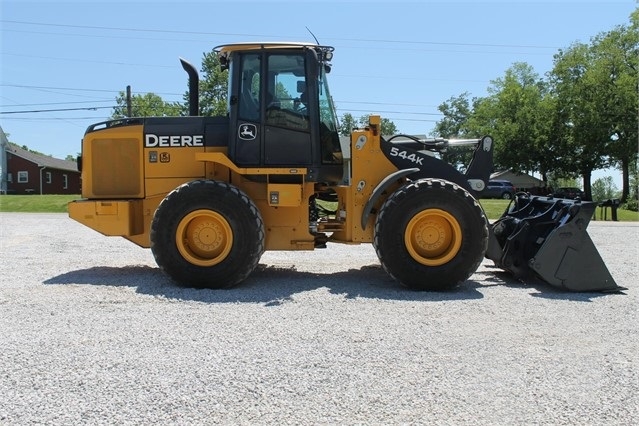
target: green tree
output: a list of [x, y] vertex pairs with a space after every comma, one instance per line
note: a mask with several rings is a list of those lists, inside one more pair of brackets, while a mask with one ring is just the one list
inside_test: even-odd
[[440, 136], [446, 138], [464, 138], [477, 136], [472, 129], [468, 127], [469, 118], [473, 115], [473, 110], [468, 91], [460, 95], [450, 98], [438, 106], [438, 110], [442, 113], [444, 117], [436, 123], [431, 136]]
[[[172, 103], [164, 101], [160, 96], [153, 93], [147, 93], [143, 95], [139, 94], [131, 96], [131, 117], [171, 116], [176, 116], [180, 115], [181, 107], [180, 103]], [[113, 108], [113, 110], [111, 118], [116, 119], [127, 117], [127, 102], [125, 92], [120, 91], [116, 99], [117, 106]]]
[[630, 164], [630, 193], [624, 205], [624, 208], [635, 211], [639, 211], [639, 159], [634, 162]]
[[622, 199], [637, 192], [637, 185], [633, 179], [639, 157], [637, 146], [639, 123], [639, 8], [631, 14], [629, 25], [617, 27], [592, 39], [590, 44], [576, 43], [556, 53], [553, 68], [543, 80], [526, 63], [516, 63], [506, 71], [505, 76], [491, 82], [487, 97], [473, 99], [471, 104], [466, 93], [439, 105], [444, 117], [435, 127], [436, 133], [446, 136], [476, 137], [490, 133], [495, 139], [495, 167], [516, 171], [533, 171], [541, 173], [543, 180], [552, 185], [559, 181], [581, 177], [585, 194], [591, 196], [591, 172], [614, 164], [621, 168], [623, 175]]
[[519, 62], [507, 70], [504, 76], [493, 81], [488, 89], [489, 97], [475, 100], [474, 111], [467, 126], [470, 131], [479, 134], [491, 134], [495, 140], [495, 168], [500, 169], [509, 169], [515, 172], [541, 171], [543, 176], [552, 166], [552, 156], [548, 155], [549, 147], [549, 131], [548, 120], [550, 104], [546, 84], [534, 71], [530, 65]]
[[[201, 72], [199, 84], [199, 100], [200, 114], [204, 116], [218, 116], [227, 114], [228, 73], [228, 70], [221, 70], [220, 63], [217, 54], [213, 50], [203, 55]], [[184, 95], [183, 115], [187, 115], [189, 108], [189, 95], [187, 91]]]
[[396, 134], [400, 132], [394, 122], [389, 119], [385, 118], [382, 118], [381, 123], [382, 136], [383, 135], [388, 136]]
[[344, 113], [340, 120], [339, 127], [339, 134], [342, 136], [349, 136], [354, 128], [358, 127], [355, 119], [352, 114], [348, 113]]
[[554, 67], [550, 74], [554, 92], [557, 97], [557, 113], [563, 126], [557, 127], [556, 140], [561, 142], [566, 149], [561, 153], [566, 155], [559, 164], [561, 171], [570, 176], [582, 175], [584, 191], [587, 197], [591, 197], [591, 172], [609, 166], [611, 162], [612, 140], [611, 129], [604, 118], [608, 115], [607, 106], [607, 91], [597, 72], [597, 52], [590, 45], [576, 43], [555, 55]]
[[[470, 101], [467, 91], [458, 96], [450, 98], [437, 107], [444, 117], [436, 123], [431, 136], [442, 137], [447, 139], [464, 138], [476, 138], [481, 136], [473, 129], [469, 128], [470, 118], [473, 114], [473, 104], [477, 99]], [[468, 165], [472, 159], [473, 151], [467, 147], [461, 146], [456, 147], [449, 147], [442, 155], [443, 160], [457, 168], [462, 169]]]
[[[344, 113], [339, 123], [339, 134], [342, 136], [349, 136], [354, 128], [362, 128], [368, 126], [370, 114], [368, 114], [361, 116], [356, 120], [351, 113]], [[382, 118], [381, 123], [381, 127], [382, 135], [387, 136], [397, 134], [398, 130], [395, 124], [390, 120], [386, 118]]]
[[630, 192], [629, 197], [635, 200], [639, 200], [639, 159], [630, 164]]
[[[381, 118], [381, 135], [388, 136], [393, 135], [398, 133], [398, 130], [395, 124], [391, 120], [386, 118]], [[369, 120], [371, 114], [361, 115], [358, 121], [361, 128], [368, 126]]]
[[548, 184], [551, 189], [556, 189], [562, 187], [570, 187], [581, 188], [580, 184], [578, 183], [577, 179], [573, 178], [569, 178], [558, 176], [551, 172], [548, 176]]
[[638, 120], [639, 90], [639, 8], [631, 16], [631, 24], [627, 26], [619, 26], [612, 30], [598, 35], [592, 40], [593, 64], [590, 72], [598, 90], [597, 100], [601, 105], [605, 112], [600, 118], [600, 125], [607, 130], [608, 138], [607, 144], [611, 161], [621, 169], [623, 182], [621, 199], [625, 201], [628, 197], [630, 192], [630, 181], [631, 165], [637, 161], [637, 145], [639, 124]]
[[614, 183], [612, 176], [605, 176], [607, 177], [600, 178], [594, 181], [592, 185], [592, 201], [600, 201], [609, 199], [616, 198], [618, 193], [618, 189]]

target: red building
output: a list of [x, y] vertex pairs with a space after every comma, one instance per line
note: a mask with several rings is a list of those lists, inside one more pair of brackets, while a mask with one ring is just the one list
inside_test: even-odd
[[49, 156], [34, 153], [19, 147], [9, 142], [5, 145], [6, 161], [6, 194], [81, 194], [80, 177], [76, 162], [54, 158]]

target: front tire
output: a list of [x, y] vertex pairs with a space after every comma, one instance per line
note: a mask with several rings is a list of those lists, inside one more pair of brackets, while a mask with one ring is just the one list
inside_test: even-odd
[[404, 285], [415, 290], [437, 291], [450, 289], [464, 281], [477, 270], [485, 255], [488, 243], [488, 222], [481, 207], [473, 196], [461, 187], [448, 181], [439, 179], [422, 179], [405, 185], [389, 196], [380, 209], [375, 226], [374, 246], [383, 268], [394, 278]]
[[150, 235], [152, 252], [159, 267], [175, 280], [183, 285], [199, 288], [228, 288], [241, 282], [255, 269], [264, 250], [264, 224], [258, 209], [246, 194], [234, 186], [224, 182], [208, 180], [197, 180], [183, 184], [167, 195], [157, 208], [152, 222]]

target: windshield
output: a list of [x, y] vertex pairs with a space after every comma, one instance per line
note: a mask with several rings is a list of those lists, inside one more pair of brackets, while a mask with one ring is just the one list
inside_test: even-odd
[[320, 119], [321, 123], [325, 125], [329, 130], [337, 133], [338, 129], [338, 122], [332, 98], [329, 89], [325, 71], [322, 67], [319, 77], [319, 97]]
[[321, 67], [318, 84], [319, 88], [319, 104], [320, 126], [320, 136], [322, 156], [323, 163], [342, 164], [342, 159], [338, 128], [337, 117], [332, 98], [329, 91], [325, 70]]

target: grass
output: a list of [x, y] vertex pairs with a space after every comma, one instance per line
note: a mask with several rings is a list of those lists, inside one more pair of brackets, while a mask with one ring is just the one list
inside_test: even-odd
[[510, 200], [494, 199], [480, 199], [479, 201], [483, 208], [489, 220], [493, 220], [498, 219], [504, 212], [508, 206]]
[[[73, 200], [80, 199], [80, 195], [0, 195], [0, 212], [26, 212], [67, 213], [67, 203]], [[508, 206], [509, 200], [493, 199], [481, 199], [480, 202], [490, 220], [494, 220], [499, 218]], [[617, 214], [619, 221], [639, 221], [639, 212], [618, 209]], [[600, 220], [601, 209], [597, 208], [596, 220]], [[609, 221], [611, 218], [611, 212], [608, 208], [607, 216]]]
[[81, 198], [81, 195], [74, 195], [0, 195], [0, 212], [27, 212], [50, 213], [67, 213], [67, 203], [73, 200]]
[[[492, 199], [479, 199], [480, 203], [484, 209], [488, 218], [492, 220], [498, 219], [503, 213], [508, 206], [510, 200]], [[639, 212], [621, 209], [617, 209], [617, 217], [618, 221], [639, 221]], [[601, 216], [602, 210], [599, 206], [596, 210], [596, 220], [602, 220]], [[611, 220], [611, 210], [609, 207], [606, 212], [607, 220]]]

